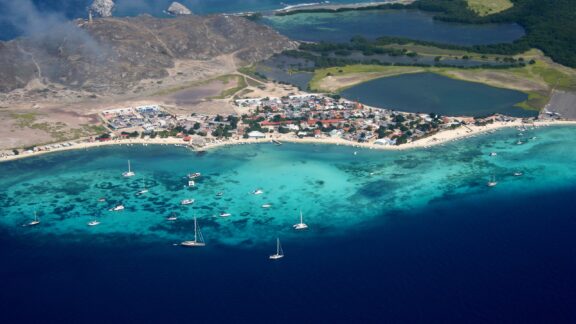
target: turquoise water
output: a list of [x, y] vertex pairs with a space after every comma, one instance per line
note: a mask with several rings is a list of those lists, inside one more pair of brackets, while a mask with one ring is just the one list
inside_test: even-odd
[[[201, 155], [173, 146], [124, 146], [53, 154], [0, 164], [0, 279], [0, 320], [4, 323], [133, 323], [221, 323], [269, 323], [271, 318], [278, 323], [312, 322], [421, 323], [476, 323], [575, 323], [576, 317], [573, 302], [576, 291], [576, 223], [572, 204], [576, 193], [576, 127], [553, 127], [525, 131], [521, 137], [514, 128], [429, 149], [395, 152], [322, 145], [247, 145], [220, 149]], [[191, 237], [193, 209], [199, 218], [208, 246], [200, 249], [183, 249], [172, 244]], [[194, 192], [183, 188], [183, 174], [198, 170], [206, 175]], [[277, 235], [281, 237], [286, 257], [273, 263], [268, 258]], [[301, 207], [310, 230], [296, 233], [291, 228]], [[41, 224], [35, 227], [22, 227], [36, 209], [41, 215]], [[130, 158], [137, 176], [128, 180], [120, 177]], [[106, 209], [121, 201], [128, 209], [114, 214]], [[179, 207], [179, 200], [190, 197], [197, 198], [195, 206]], [[90, 228], [85, 224], [98, 214], [103, 224]], [[163, 219], [174, 210], [181, 218], [172, 224]], [[485, 185], [491, 174], [500, 182], [492, 189]], [[145, 182], [150, 191], [147, 196], [135, 197]], [[211, 216], [221, 210], [233, 213], [228, 219]], [[274, 205], [268, 212], [258, 206], [267, 201]], [[249, 195], [258, 186], [266, 192], [260, 196]], [[216, 191], [224, 191], [223, 199], [215, 199]], [[520, 178], [512, 175], [518, 170], [525, 173]], [[103, 195], [109, 202], [97, 203]], [[516, 146], [518, 138], [527, 143]]]
[[[513, 129], [430, 149], [397, 152], [379, 151], [324, 145], [246, 145], [220, 149], [200, 155], [182, 148], [159, 146], [111, 147], [46, 155], [0, 165], [0, 225], [20, 235], [28, 234], [54, 236], [61, 240], [95, 240], [104, 242], [112, 237], [172, 244], [192, 237], [192, 215], [197, 216], [208, 243], [249, 246], [266, 244], [278, 235], [288, 239], [297, 235], [311, 236], [343, 235], [353, 228], [368, 226], [377, 218], [383, 220], [399, 211], [425, 208], [436, 201], [462, 196], [490, 197], [520, 190], [527, 192], [572, 184], [576, 178], [573, 166], [576, 161], [576, 128], [559, 127], [524, 132], [522, 145], [515, 144], [519, 137]], [[312, 230], [306, 233], [294, 233], [290, 226], [297, 222], [300, 208]], [[198, 171], [204, 175], [193, 189], [185, 187], [187, 173]], [[32, 216], [37, 210], [43, 224], [34, 228], [22, 227]], [[131, 179], [121, 177], [129, 158], [137, 175]], [[501, 183], [495, 188], [487, 188], [485, 183], [493, 173]], [[194, 197], [196, 201], [192, 206], [180, 206], [180, 200]], [[108, 209], [120, 203], [125, 205], [126, 210], [114, 213]], [[102, 224], [91, 228], [86, 224], [96, 216]], [[172, 212], [180, 217], [174, 223], [165, 220]], [[140, 196], [134, 195], [145, 186], [150, 192]], [[513, 177], [515, 170], [522, 170], [526, 175], [522, 177]], [[265, 192], [261, 195], [250, 194], [257, 187]], [[224, 218], [217, 215], [228, 211], [232, 216]], [[273, 205], [268, 209], [260, 208], [265, 202]], [[500, 154], [496, 157], [487, 156], [492, 150]], [[99, 197], [105, 197], [107, 202], [98, 202]], [[216, 192], [224, 192], [223, 197], [217, 197]]]
[[367, 10], [365, 11], [352, 11], [336, 13], [306, 13], [283, 16], [266, 16], [263, 21], [292, 39], [307, 41], [347, 42], [354, 36], [360, 35], [366, 38], [373, 39], [384, 36], [404, 37], [414, 39], [460, 45], [475, 45], [511, 42], [523, 36], [524, 32], [523, 28], [516, 24], [468, 24], [450, 23], [434, 20], [432, 14], [413, 10]]
[[377, 79], [357, 85], [343, 91], [342, 95], [351, 100], [356, 100], [372, 106], [410, 112], [436, 113], [449, 116], [486, 116], [497, 113], [518, 117], [524, 117], [537, 116], [538, 112], [519, 108], [513, 106], [527, 99], [527, 95], [519, 91], [497, 88], [477, 83], [457, 80], [431, 73], [414, 73]]

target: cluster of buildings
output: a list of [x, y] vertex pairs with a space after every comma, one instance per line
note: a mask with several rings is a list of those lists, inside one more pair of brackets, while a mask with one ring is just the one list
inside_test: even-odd
[[[309, 95], [290, 96], [279, 98], [246, 99], [236, 100], [236, 104], [248, 117], [243, 120], [257, 121], [261, 132], [293, 133], [299, 137], [324, 137], [339, 138], [355, 142], [367, 142], [385, 145], [396, 145], [409, 142], [436, 132], [444, 128], [458, 127], [464, 122], [474, 122], [474, 120], [457, 119], [428, 114], [418, 114], [398, 112], [386, 109], [365, 106], [359, 103], [339, 98], [334, 98], [322, 95], [309, 94]], [[251, 129], [258, 128], [252, 123]]]
[[137, 131], [141, 130], [147, 133], [174, 128], [177, 124], [176, 117], [164, 111], [157, 105], [146, 105], [144, 106], [112, 109], [106, 110], [101, 113], [101, 117], [110, 129], [115, 130]]
[[237, 113], [231, 116], [207, 115], [173, 115], [163, 110], [157, 105], [115, 109], [103, 111], [101, 115], [111, 130], [119, 132], [136, 131], [145, 135], [162, 132], [164, 136], [178, 136], [187, 141], [200, 137], [206, 142], [227, 138], [262, 138], [271, 133], [292, 135], [297, 137], [336, 138], [354, 142], [361, 142], [385, 145], [400, 145], [428, 136], [442, 129], [459, 127], [464, 124], [479, 122], [472, 118], [460, 118], [444, 117], [432, 114], [421, 114], [398, 112], [386, 109], [365, 106], [359, 103], [340, 98], [314, 94], [308, 94], [273, 98], [239, 99], [235, 101]]

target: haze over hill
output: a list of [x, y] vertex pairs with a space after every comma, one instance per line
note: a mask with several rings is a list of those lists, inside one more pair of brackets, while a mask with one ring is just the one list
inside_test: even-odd
[[32, 32], [26, 37], [6, 42], [0, 42], [0, 92], [6, 93], [18, 89], [49, 92], [47, 85], [91, 93], [120, 93], [144, 87], [142, 80], [160, 80], [166, 77], [178, 75], [188, 80], [200, 79], [211, 72], [207, 69], [191, 69], [182, 72], [179, 67], [201, 62], [209, 62], [223, 56], [233, 64], [254, 62], [286, 49], [293, 48], [297, 45], [272, 29], [240, 17], [223, 15], [201, 16], [192, 15], [168, 19], [162, 19], [145, 16], [129, 18], [108, 18], [96, 19], [92, 24], [79, 20], [74, 24], [66, 22], [52, 23], [50, 32]]

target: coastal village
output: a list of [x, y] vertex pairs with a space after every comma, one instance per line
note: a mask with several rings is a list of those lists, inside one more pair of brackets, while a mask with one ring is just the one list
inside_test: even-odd
[[173, 114], [160, 105], [148, 105], [107, 109], [100, 113], [100, 118], [109, 131], [98, 136], [88, 138], [78, 141], [32, 147], [19, 151], [8, 151], [0, 152], [0, 156], [5, 157], [64, 148], [79, 143], [105, 142], [136, 139], [142, 140], [175, 139], [183, 145], [200, 150], [210, 145], [243, 142], [248, 142], [252, 140], [281, 142], [281, 141], [316, 140], [352, 145], [359, 144], [378, 146], [399, 146], [427, 138], [445, 130], [462, 128], [466, 131], [470, 130], [470, 126], [481, 126], [497, 122], [511, 122], [512, 118], [498, 115], [482, 118], [460, 117], [448, 117], [435, 114], [409, 113], [367, 106], [350, 100], [318, 94], [303, 94], [274, 98], [270, 97], [241, 99], [234, 100], [236, 113], [228, 116], [195, 114], [185, 115]]

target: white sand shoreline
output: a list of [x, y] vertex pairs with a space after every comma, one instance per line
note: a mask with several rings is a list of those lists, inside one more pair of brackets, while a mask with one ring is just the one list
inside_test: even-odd
[[309, 137], [303, 138], [299, 138], [292, 134], [267, 134], [267, 138], [257, 139], [229, 139], [207, 144], [201, 147], [191, 146], [181, 138], [152, 138], [121, 139], [102, 142], [85, 142], [77, 143], [74, 141], [69, 141], [72, 145], [53, 149], [0, 157], [0, 162], [4, 162], [43, 155], [44, 154], [74, 150], [78, 150], [115, 145], [177, 145], [191, 148], [198, 151], [204, 151], [211, 150], [230, 145], [235, 145], [265, 143], [269, 143], [273, 140], [284, 142], [307, 144], [325, 144], [349, 146], [367, 149], [390, 150], [399, 151], [420, 148], [424, 148], [456, 141], [488, 132], [506, 128], [526, 126], [531, 127], [562, 126], [576, 126], [576, 121], [537, 121], [527, 124], [519, 120], [509, 122], [497, 122], [483, 126], [462, 126], [456, 129], [445, 130], [425, 138], [409, 143], [398, 146], [353, 142], [339, 138], [322, 137], [318, 138]]

